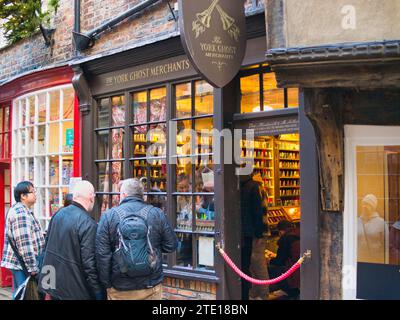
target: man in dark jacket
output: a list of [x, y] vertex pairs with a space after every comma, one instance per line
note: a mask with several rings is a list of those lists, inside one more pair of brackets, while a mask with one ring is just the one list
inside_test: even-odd
[[[163, 275], [162, 264], [162, 253], [170, 253], [176, 250], [177, 244], [177, 239], [175, 233], [165, 215], [160, 209], [152, 206], [145, 203], [143, 199], [144, 186], [137, 178], [124, 180], [121, 186], [120, 195], [121, 202], [118, 208], [113, 208], [104, 213], [101, 218], [99, 224], [96, 241], [96, 252], [99, 275], [102, 284], [107, 290], [109, 300], [161, 300]], [[156, 262], [155, 266], [150, 274], [145, 276], [135, 276], [121, 271], [120, 266], [117, 260], [116, 251], [120, 246], [119, 227], [121, 220], [140, 212], [147, 205], [147, 215], [146, 222], [147, 226], [151, 227], [150, 237], [150, 242], [156, 254]]]
[[[263, 212], [264, 214], [263, 204], [258, 183], [253, 180], [252, 175], [241, 177], [241, 226], [242, 236], [241, 263], [243, 272], [249, 275], [250, 273], [250, 267], [253, 244], [253, 240], [255, 241], [257, 246], [262, 245], [257, 242], [262, 242], [263, 234], [265, 227], [263, 223]], [[248, 281], [242, 280], [242, 300], [249, 300], [249, 292], [251, 285]]]
[[95, 243], [97, 224], [89, 214], [93, 207], [95, 199], [94, 187], [89, 181], [80, 181], [75, 186], [73, 190], [73, 203], [67, 207], [63, 208], [54, 216], [49, 226], [48, 236], [42, 270], [39, 281], [39, 286], [40, 290], [46, 292], [55, 300], [90, 300], [95, 299], [99, 300], [105, 298], [104, 290], [100, 284], [97, 273], [95, 254]]

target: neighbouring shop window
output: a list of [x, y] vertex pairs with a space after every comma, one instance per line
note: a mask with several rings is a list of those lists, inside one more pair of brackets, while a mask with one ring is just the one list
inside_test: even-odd
[[74, 133], [73, 127], [74, 91], [71, 85], [48, 89], [17, 98], [13, 105], [13, 155], [12, 159], [13, 165], [13, 186], [23, 180], [29, 180], [35, 185], [37, 192], [37, 202], [34, 210], [43, 228], [47, 228], [48, 223], [52, 215], [60, 208], [67, 193], [70, 179], [73, 174], [73, 155]]
[[0, 159], [9, 159], [10, 157], [10, 107], [8, 106], [0, 106]]
[[[206, 81], [196, 80], [135, 91], [116, 96], [97, 99], [97, 125], [95, 130], [97, 147], [96, 167], [98, 179], [97, 192], [101, 205], [101, 213], [119, 203], [119, 183], [122, 178], [137, 177], [145, 183], [145, 200], [163, 210], [175, 228], [179, 241], [178, 251], [168, 260], [165, 256], [163, 262], [170, 267], [178, 267], [193, 271], [214, 271], [214, 238], [215, 226], [214, 189], [214, 175], [212, 157], [212, 136], [210, 131], [213, 127], [213, 88]], [[169, 121], [177, 125], [176, 146], [170, 150], [168, 146], [168, 125]], [[176, 164], [167, 163], [170, 156], [175, 159]], [[115, 120], [118, 113], [120, 121]]]
[[356, 202], [357, 212], [357, 224], [358, 262], [383, 264], [398, 265], [400, 264], [400, 192], [400, 146], [380, 146], [357, 146], [356, 151], [356, 156], [357, 198]]
[[241, 71], [240, 76], [240, 113], [248, 113], [264, 111], [269, 111], [286, 108], [298, 108], [298, 98], [299, 92], [297, 88], [282, 89], [278, 88], [275, 75], [268, 66], [263, 65], [261, 66], [252, 66]]

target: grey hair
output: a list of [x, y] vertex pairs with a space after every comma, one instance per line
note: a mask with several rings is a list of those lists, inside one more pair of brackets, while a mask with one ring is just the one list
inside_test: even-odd
[[94, 195], [94, 190], [95, 192], [93, 185], [88, 181], [85, 180], [77, 182], [73, 188], [72, 192], [73, 196], [73, 200], [77, 199], [78, 198], [82, 198], [87, 199]]
[[124, 192], [127, 196], [139, 196], [143, 197], [144, 191], [144, 186], [142, 182], [139, 179], [135, 178], [131, 178], [123, 181], [120, 190], [120, 192], [121, 196]]

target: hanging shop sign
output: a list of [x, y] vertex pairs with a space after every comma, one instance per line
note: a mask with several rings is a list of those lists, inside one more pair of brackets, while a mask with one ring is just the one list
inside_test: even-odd
[[246, 49], [246, 25], [244, 7], [244, 1], [220, 0], [179, 0], [181, 39], [187, 55], [191, 61], [195, 69], [209, 82], [216, 87], [224, 87], [236, 76], [242, 65]]

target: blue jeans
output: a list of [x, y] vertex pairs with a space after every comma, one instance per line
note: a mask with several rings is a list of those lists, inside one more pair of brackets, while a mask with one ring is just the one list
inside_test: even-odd
[[13, 290], [12, 299], [14, 300], [15, 295], [18, 288], [27, 278], [25, 274], [22, 270], [9, 270], [12, 272], [13, 280]]

